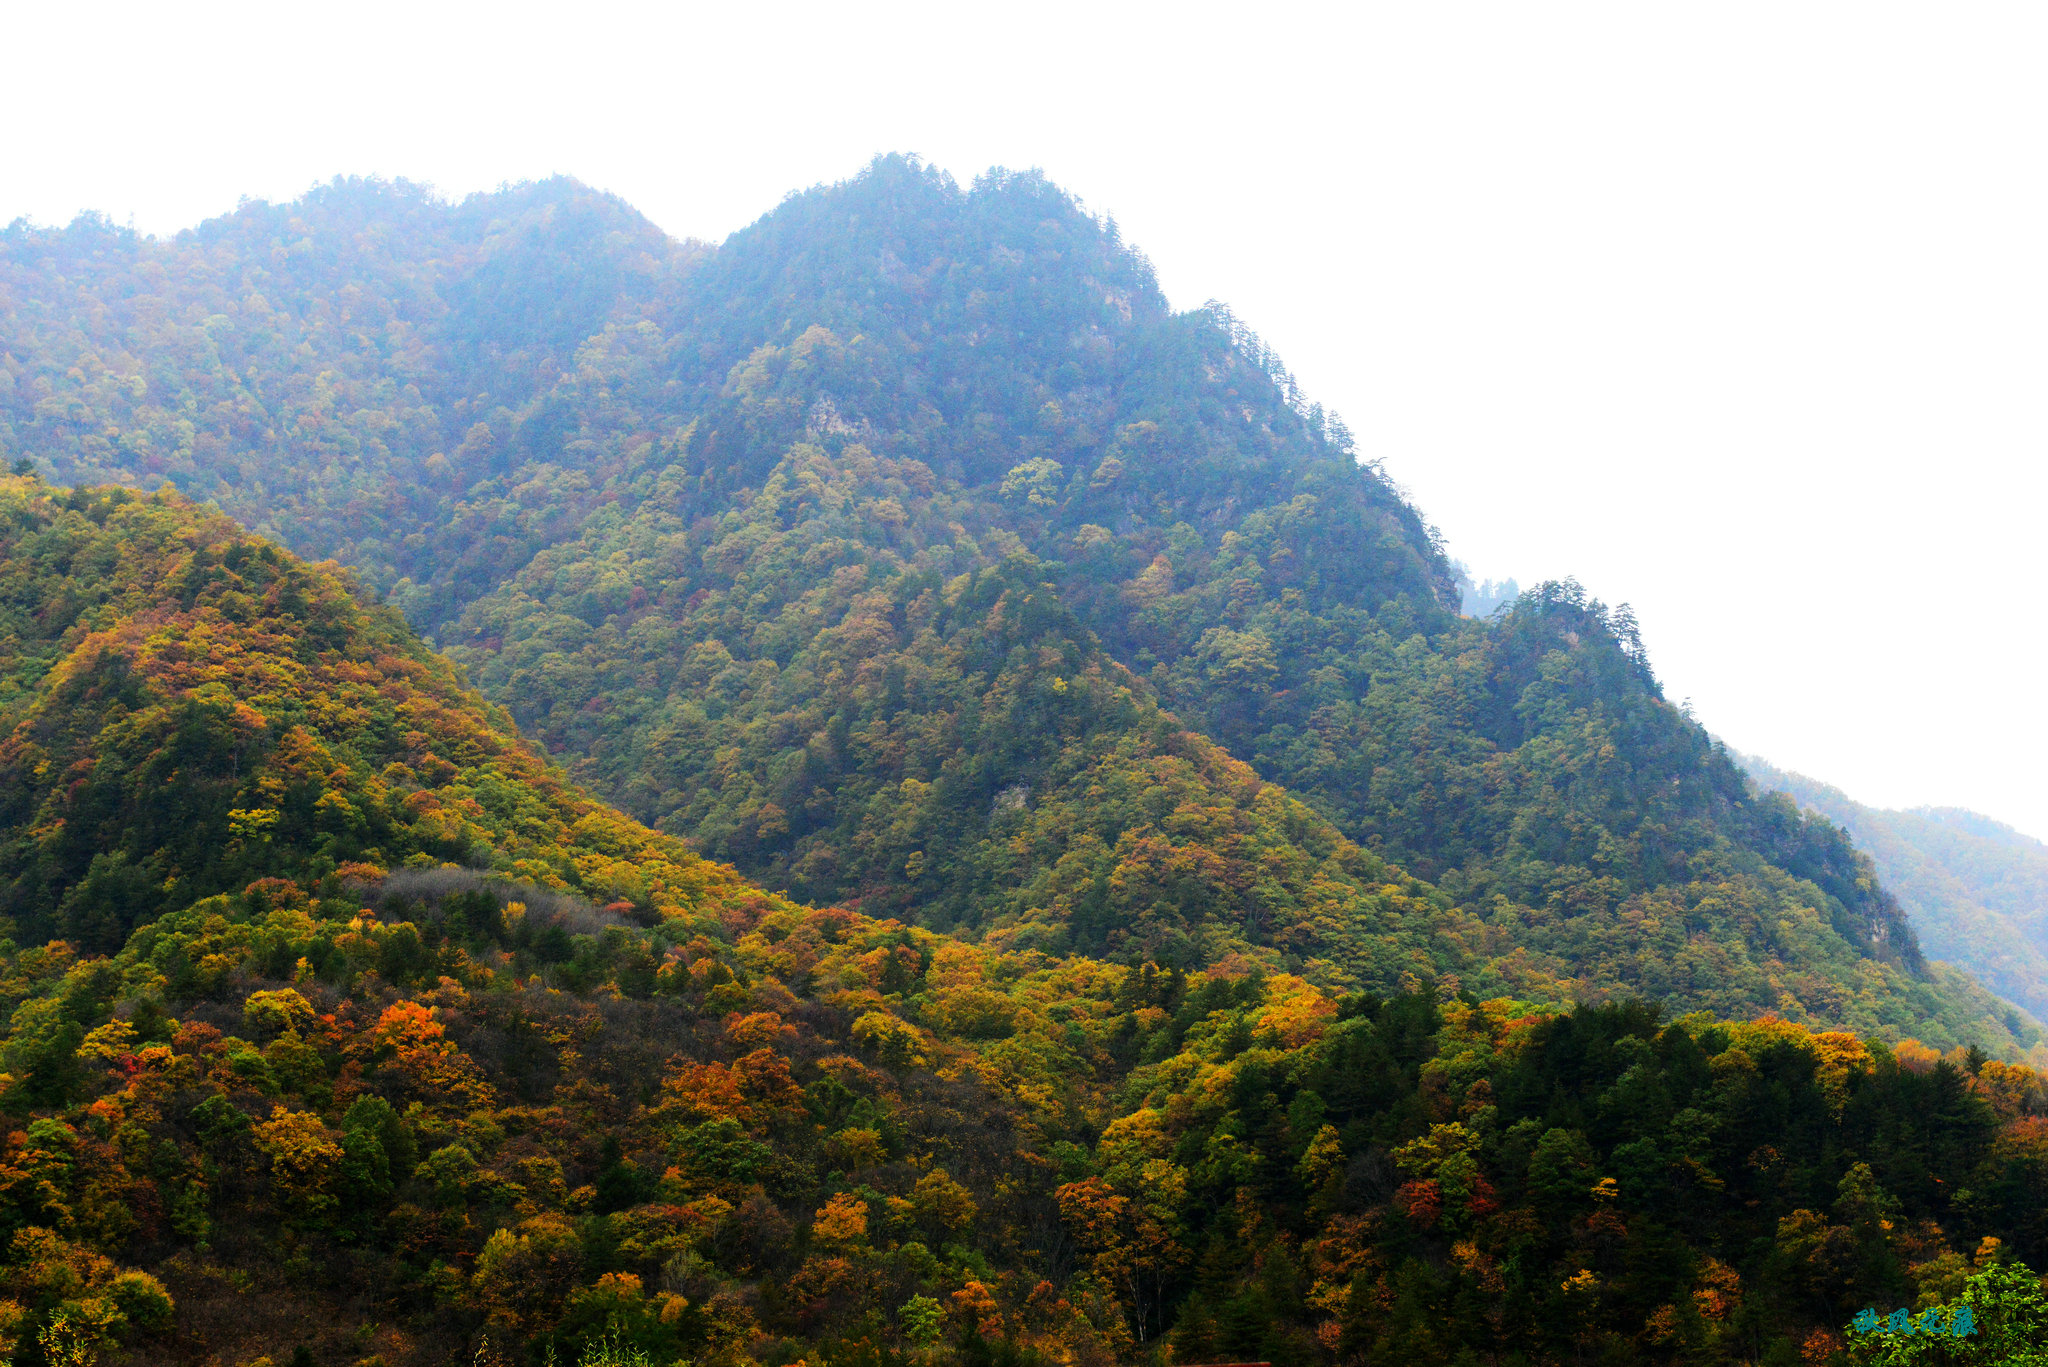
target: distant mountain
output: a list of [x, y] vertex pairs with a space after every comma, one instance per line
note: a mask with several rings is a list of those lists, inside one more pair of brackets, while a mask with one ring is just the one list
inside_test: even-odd
[[1467, 616], [1485, 618], [1514, 601], [1521, 592], [1521, 585], [1512, 577], [1497, 581], [1490, 579], [1475, 582], [1462, 564], [1453, 562], [1460, 594], [1460, 609]]
[[1980, 814], [1956, 808], [1880, 809], [1860, 804], [1832, 786], [1776, 768], [1758, 758], [1743, 756], [1741, 762], [1762, 789], [1782, 792], [1844, 828], [1873, 861], [1885, 885], [1898, 897], [1928, 953], [1969, 970], [1995, 991], [2041, 1018], [2048, 1017], [2048, 845]]
[[[344, 560], [381, 593], [404, 575], [435, 583], [443, 596], [485, 592], [547, 540], [552, 525], [574, 526], [591, 505], [590, 486], [558, 481], [525, 527], [492, 526], [458, 540], [421, 534], [447, 520], [450, 499], [563, 443], [561, 394], [590, 339], [614, 336], [630, 351], [638, 324], [672, 306], [676, 284], [707, 249], [672, 241], [622, 201], [559, 178], [447, 206], [419, 186], [370, 180], [336, 181], [287, 206], [253, 203], [168, 240], [146, 239], [91, 215], [52, 231], [15, 224], [0, 232], [0, 450], [32, 457], [70, 482], [154, 487], [164, 480], [314, 557]], [[529, 421], [513, 434], [502, 415], [518, 411]]]

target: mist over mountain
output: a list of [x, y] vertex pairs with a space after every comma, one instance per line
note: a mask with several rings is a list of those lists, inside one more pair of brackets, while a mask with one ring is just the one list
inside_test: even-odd
[[1886, 886], [1895, 891], [1927, 952], [1966, 969], [1998, 993], [2038, 1016], [2048, 1011], [2048, 845], [1990, 818], [1959, 808], [1878, 809], [1859, 803], [1829, 785], [1778, 769], [1755, 757], [1740, 760], [1761, 789], [1783, 792], [1842, 827], [1871, 858]]
[[1664, 695], [1629, 615], [1566, 583], [1473, 585], [1413, 505], [1227, 308], [1170, 309], [1141, 253], [1038, 173], [991, 172], [966, 188], [909, 158], [881, 157], [850, 181], [800, 192], [721, 245], [670, 242], [624, 203], [561, 178], [449, 204], [412, 185], [347, 180], [155, 240], [94, 220], [0, 235], [0, 664], [0, 989], [10, 1008], [0, 1105], [21, 1122], [0, 1153], [0, 1336], [50, 1361], [73, 1338], [112, 1360], [538, 1361], [1011, 1366], [1257, 1358], [1277, 1363], [1659, 1361], [1824, 1359], [1860, 1305], [2000, 1294], [2003, 1252], [2048, 1257], [2040, 1026], [1984, 988], [2031, 970], [1961, 953], [2023, 916], [2025, 845], [1936, 817], [1916, 847], [2014, 871], [1943, 921], [1902, 902], [1845, 827], [1764, 784]]
[[1511, 577], [1497, 581], [1489, 579], [1473, 582], [1468, 571], [1462, 564], [1453, 563], [1458, 575], [1461, 611], [1467, 616], [1485, 618], [1512, 602], [1522, 591], [1518, 581]]
[[[164, 243], [92, 225], [13, 234], [8, 257], [9, 453], [35, 450], [58, 478], [171, 478], [293, 544], [353, 562], [579, 777], [641, 817], [797, 896], [1023, 936], [1019, 942], [1208, 963], [1240, 941], [1337, 981], [1380, 987], [1441, 972], [1550, 1000], [1623, 990], [1725, 1011], [1773, 1009], [1864, 1028], [1934, 1016], [1957, 1028], [1902, 918], [1837, 834], [1752, 802], [1727, 755], [1663, 699], [1626, 619], [1557, 585], [1526, 592], [1497, 624], [1462, 619], [1455, 572], [1423, 521], [1251, 334], [1219, 307], [1173, 314], [1142, 257], [1037, 175], [993, 173], [968, 190], [905, 159], [882, 159], [854, 181], [798, 195], [715, 250], [666, 243], [623, 205], [562, 181], [443, 206], [410, 187], [341, 182], [291, 207], [255, 206]], [[1389, 860], [1457, 905], [1417, 939], [1372, 902], [1360, 857]]]

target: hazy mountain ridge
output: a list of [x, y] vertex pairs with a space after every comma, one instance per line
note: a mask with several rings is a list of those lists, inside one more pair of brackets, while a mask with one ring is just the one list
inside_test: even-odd
[[1955, 808], [1879, 809], [1858, 803], [1833, 786], [1776, 768], [1754, 756], [1740, 758], [1760, 789], [1784, 792], [1847, 830], [1906, 908], [1927, 952], [1972, 972], [1994, 990], [2040, 1017], [2048, 1012], [2048, 845], [1981, 814]]
[[[174, 256], [86, 223], [66, 251], [15, 233], [0, 279], [42, 271], [34, 308], [0, 297], [8, 454], [130, 471], [171, 434], [190, 477], [311, 543], [329, 537], [464, 661], [479, 690], [339, 565], [309, 565], [177, 494], [0, 482], [0, 1006], [0, 1354], [77, 1362], [702, 1363], [710, 1367], [1135, 1367], [1224, 1358], [1303, 1366], [1781, 1362], [1830, 1353], [1854, 1309], [2032, 1288], [2002, 1257], [2048, 1262], [2048, 1078], [1965, 1045], [2019, 1056], [2035, 1027], [1918, 947], [1901, 910], [1839, 827], [1751, 787], [1725, 750], [1664, 699], [1628, 618], [1568, 584], [1535, 585], [1487, 623], [1460, 616], [1455, 574], [1423, 522], [1227, 313], [1166, 314], [1139, 259], [1039, 177], [991, 176], [970, 192], [899, 160], [807, 194], [717, 251], [635, 252], [630, 214], [560, 182], [449, 208], [375, 184], [243, 212], [237, 269], [307, 241], [304, 293], [259, 317], [315, 320], [289, 352], [253, 332], [232, 376], [157, 312]], [[588, 231], [599, 286], [558, 314], [549, 287]], [[666, 829], [654, 830], [596, 800], [521, 739], [514, 715], [566, 763]], [[275, 394], [294, 425], [241, 439], [228, 418]], [[804, 907], [687, 848], [685, 836], [782, 888], [840, 906]], [[406, 253], [452, 240], [466, 266], [442, 277]], [[115, 365], [85, 365], [91, 336], [134, 341]], [[352, 344], [330, 309], [386, 319]], [[245, 398], [186, 408], [207, 375]], [[479, 225], [540, 252], [474, 248]]]
[[[800, 193], [714, 251], [658, 244], [629, 209], [560, 181], [440, 208], [405, 186], [337, 185], [294, 207], [257, 206], [168, 244], [145, 244], [95, 226], [9, 238], [10, 450], [32, 443], [62, 472], [149, 463], [168, 413], [209, 382], [303, 397], [263, 462], [243, 458], [217, 404], [179, 475], [299, 545], [345, 552], [588, 784], [797, 896], [1033, 935], [1037, 944], [1204, 962], [1240, 943], [1335, 980], [1391, 986], [1408, 973], [1449, 974], [1552, 1000], [1635, 992], [1730, 1013], [1771, 1009], [1864, 1029], [2018, 1045], [1988, 998], [1929, 976], [1905, 921], [1832, 829], [1753, 803], [1735, 766], [1662, 696], [1627, 619], [1564, 585], [1530, 590], [1491, 625], [1461, 618], [1456, 573], [1420, 516], [1226, 311], [1169, 312], [1143, 259], [1039, 175], [992, 173], [967, 190], [905, 159], [882, 158], [852, 182]], [[299, 296], [266, 313], [246, 301], [238, 370], [195, 348], [207, 318], [165, 332], [149, 291], [206, 299], [212, 273]], [[1385, 922], [1356, 873], [1318, 874], [1345, 847], [1436, 884], [1434, 927], [1417, 939]], [[310, 319], [308, 364], [271, 337], [279, 317]], [[1196, 753], [1213, 741], [1265, 781], [1248, 786]], [[127, 346], [121, 366], [77, 366], [97, 337]], [[351, 353], [335, 309], [382, 323]], [[333, 431], [412, 436], [335, 444]]]
[[[90, 216], [58, 230], [9, 225], [0, 244], [0, 451], [36, 457], [72, 481], [151, 487], [165, 479], [313, 555], [343, 558], [382, 591], [410, 572], [427, 546], [408, 537], [446, 520], [448, 496], [505, 470], [515, 452], [469, 435], [478, 422], [525, 406], [558, 383], [590, 336], [657, 310], [703, 249], [670, 240], [618, 200], [559, 179], [448, 205], [406, 182], [336, 181], [289, 205], [252, 204], [169, 239], [144, 238]], [[525, 530], [521, 559], [545, 541], [545, 531]]]

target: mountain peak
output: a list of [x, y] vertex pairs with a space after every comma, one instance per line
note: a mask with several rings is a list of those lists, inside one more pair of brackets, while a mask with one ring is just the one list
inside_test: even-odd
[[[670, 241], [618, 200], [561, 179], [447, 203], [416, 185], [346, 180], [157, 242], [94, 223], [0, 235], [0, 456], [76, 484], [0, 483], [0, 1108], [0, 1354], [99, 1359], [978, 1367], [1262, 1359], [1286, 1366], [1832, 1359], [1857, 1306], [1965, 1306], [1991, 1343], [2040, 1338], [2034, 1277], [2008, 1257], [2047, 1258], [2040, 1027], [1920, 946], [1897, 898], [1839, 826], [1759, 788], [1661, 687], [1631, 618], [1570, 581], [1537, 585], [1477, 620], [1429, 523], [1227, 307], [1173, 312], [1138, 252], [1038, 172], [990, 172], [966, 188], [910, 157], [881, 157], [848, 181], [799, 193], [716, 249]], [[1959, 851], [2024, 854], [1957, 819], [1891, 813]]]

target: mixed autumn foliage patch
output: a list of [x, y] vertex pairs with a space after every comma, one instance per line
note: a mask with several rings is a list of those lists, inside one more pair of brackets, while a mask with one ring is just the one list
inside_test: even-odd
[[791, 897], [973, 934], [1008, 931], [1050, 952], [1205, 966], [1239, 951], [1332, 986], [1392, 992], [1408, 973], [1455, 976], [1479, 993], [1553, 1002], [1619, 996], [2013, 1053], [2039, 1041], [2035, 1024], [1921, 953], [1901, 910], [1838, 830], [1751, 790], [1728, 754], [1658, 688], [1630, 616], [1567, 585], [1538, 586], [1489, 623], [1460, 616], [1456, 569], [1421, 514], [1251, 332], [1219, 305], [1174, 312], [1141, 254], [1039, 173], [992, 172], [967, 188], [909, 158], [882, 157], [849, 182], [799, 193], [718, 247], [671, 241], [625, 204], [562, 179], [445, 204], [414, 185], [338, 181], [286, 206], [254, 203], [175, 238], [141, 238], [100, 220], [0, 231], [0, 453], [70, 483], [175, 486], [306, 555], [334, 558], [433, 640], [582, 786], [644, 823]]
[[0, 1185], [10, 1237], [8, 1326], [24, 1345], [55, 1317], [89, 1320], [145, 1358], [284, 1358], [299, 1344], [421, 1362], [627, 1344], [662, 1362], [996, 1355], [1035, 1360], [1545, 1361], [1595, 1349], [1613, 1361], [1757, 1361], [1776, 1344], [1835, 1349], [1859, 1307], [1948, 1303], [1981, 1268], [2047, 1255], [2048, 1094], [2031, 1068], [1787, 1025], [1660, 1017], [1638, 1003], [1555, 1013], [1463, 994], [1341, 995], [1241, 964], [1196, 974], [978, 947], [893, 922], [745, 896], [653, 923], [469, 871], [268, 881], [154, 920], [113, 957], [82, 956], [64, 942], [7, 954], [9, 1134]]
[[[2015, 1362], [2048, 1326], [2048, 1093], [2037, 1025], [1919, 947], [1905, 916], [1840, 830], [1748, 785], [1724, 749], [1661, 693], [1627, 612], [1545, 584], [1485, 622], [1458, 615], [1455, 570], [1416, 510], [1225, 310], [1171, 311], [1141, 256], [1039, 175], [993, 174], [967, 191], [906, 159], [883, 159], [851, 183], [801, 194], [718, 249], [669, 242], [623, 205], [562, 181], [446, 206], [411, 187], [345, 182], [160, 242], [94, 222], [0, 233], [0, 551], [0, 1354], [17, 1363], [1110, 1367], [1114, 1365]], [[1966, 1306], [1971, 1337], [1852, 1327], [1863, 1310], [1952, 1327]]]
[[[1618, 1360], [1753, 1360], [1776, 1344], [1833, 1349], [1862, 1305], [1949, 1301], [1981, 1266], [2047, 1257], [2048, 1101], [2033, 1070], [1977, 1053], [1627, 1003], [1567, 1010], [1478, 995], [1417, 957], [1390, 994], [1311, 980], [1241, 935], [1204, 968], [1090, 956], [1000, 923], [978, 942], [892, 918], [789, 902], [581, 795], [387, 610], [364, 606], [334, 570], [308, 566], [171, 495], [49, 490], [23, 478], [8, 487], [9, 735], [5, 995], [4, 1324], [21, 1362], [77, 1351], [171, 1360], [573, 1360], [618, 1354], [738, 1364], [963, 1356], [967, 1360], [1551, 1361], [1595, 1345]], [[1441, 895], [1412, 880], [1369, 885], [1386, 904]], [[1361, 850], [1354, 873], [1400, 878]]]

